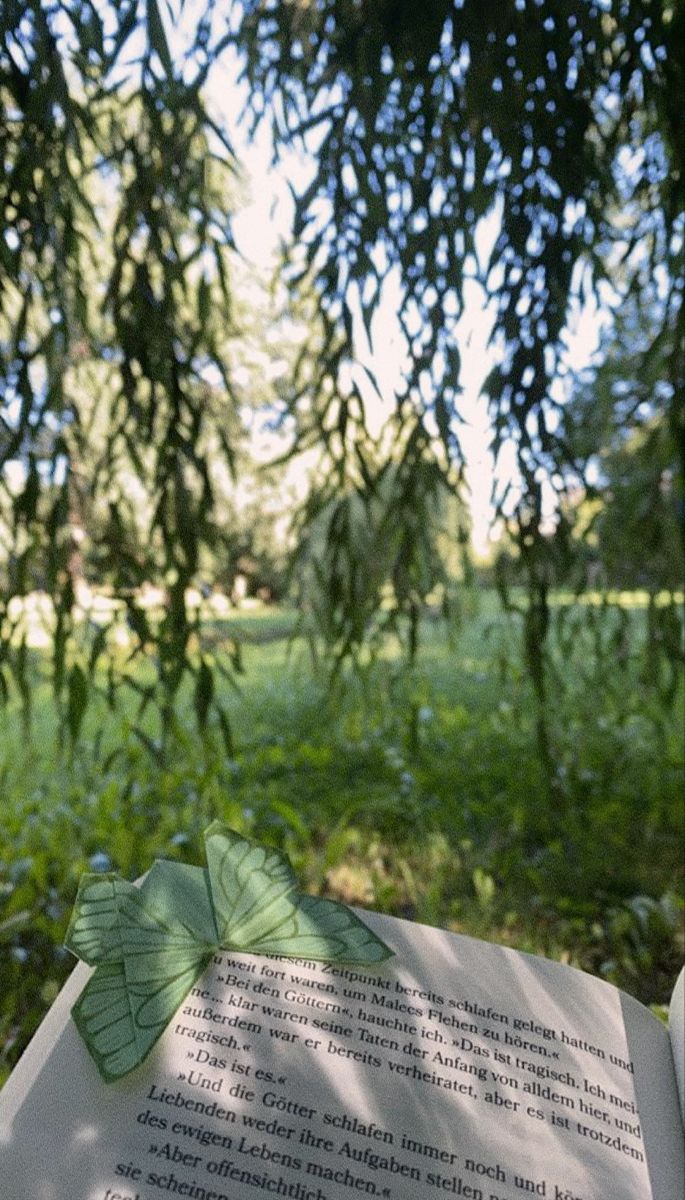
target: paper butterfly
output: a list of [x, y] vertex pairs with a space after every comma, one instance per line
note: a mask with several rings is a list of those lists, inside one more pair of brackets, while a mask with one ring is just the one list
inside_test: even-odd
[[186, 995], [219, 949], [346, 963], [378, 963], [393, 954], [346, 905], [298, 893], [288, 858], [214, 821], [205, 832], [207, 869], [162, 860], [155, 862], [140, 888], [110, 873], [83, 875], [64, 943], [75, 955], [96, 968], [72, 1010], [73, 1019], [104, 1079], [110, 1082], [128, 1073], [145, 1059]]

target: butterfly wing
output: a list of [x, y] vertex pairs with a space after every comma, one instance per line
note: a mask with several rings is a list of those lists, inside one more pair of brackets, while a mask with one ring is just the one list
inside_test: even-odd
[[120, 917], [120, 906], [124, 899], [136, 894], [137, 890], [134, 885], [123, 880], [113, 873], [87, 874], [82, 876], [64, 943], [75, 955], [90, 965], [103, 961], [121, 959]]
[[347, 963], [378, 963], [393, 955], [393, 951], [364, 924], [346, 905], [330, 900], [300, 894], [294, 896], [289, 912], [281, 911], [279, 923], [274, 923], [255, 939], [249, 949], [261, 953], [323, 961]]
[[138, 980], [132, 979], [128, 962], [104, 962], [97, 967], [72, 1010], [72, 1016], [103, 1078], [108, 1082], [118, 1079], [143, 1062], [163, 1032], [171, 1018], [208, 963], [210, 957], [191, 954], [184, 960], [178, 953], [168, 956], [161, 953], [156, 957], [155, 970], [150, 976], [145, 971]]
[[250, 950], [259, 935], [275, 921], [279, 921], [291, 911], [296, 881], [289, 863], [283, 855], [240, 835], [218, 822], [213, 822], [205, 833], [207, 864], [215, 918], [220, 944], [226, 948]]
[[189, 990], [206, 966], [215, 947], [199, 940], [194, 932], [180, 921], [159, 913], [147, 905], [139, 890], [131, 885], [114, 887], [113, 899], [107, 888], [88, 890], [84, 895], [80, 920], [77, 913], [69, 941], [70, 948], [93, 954], [93, 948], [102, 950], [99, 964], [72, 1010], [72, 1015], [103, 1077], [109, 1081], [124, 1075], [144, 1060]]
[[393, 953], [349, 908], [336, 902], [298, 894], [295, 890], [295, 879], [289, 862], [277, 852], [260, 846], [216, 822], [206, 832], [207, 862], [220, 944], [226, 949], [341, 962], [380, 962]]
[[380, 962], [392, 953], [350, 909], [335, 902], [297, 894], [292, 870], [285, 856], [254, 843], [215, 821], [206, 832], [207, 875], [197, 870], [181, 879], [170, 862], [153, 867], [141, 890], [111, 874], [83, 877], [65, 942], [69, 949], [96, 968], [71, 1013], [104, 1079], [110, 1081], [125, 1075], [144, 1060], [219, 945], [234, 950], [331, 961], [363, 963]]

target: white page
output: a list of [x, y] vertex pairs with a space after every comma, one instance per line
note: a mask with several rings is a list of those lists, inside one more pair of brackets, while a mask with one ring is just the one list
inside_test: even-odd
[[669, 1008], [669, 1030], [678, 1090], [683, 1125], [685, 1125], [685, 967], [680, 972], [673, 991]]
[[400, 1200], [456, 1195], [471, 1200], [518, 1200], [525, 1195], [553, 1200], [671, 1200], [682, 1195], [685, 1173], [675, 1080], [667, 1031], [647, 1011], [614, 989], [570, 968], [422, 926], [365, 913], [363, 918], [397, 953], [377, 968], [327, 968], [256, 956], [219, 954], [143, 1066], [118, 1084], [103, 1083], [67, 1013], [89, 972], [77, 968], [0, 1097], [0, 1175], [3, 1200], [157, 1200], [175, 1195], [197, 1200], [241, 1200], [261, 1194], [304, 1200], [341, 1200], [356, 1193]]

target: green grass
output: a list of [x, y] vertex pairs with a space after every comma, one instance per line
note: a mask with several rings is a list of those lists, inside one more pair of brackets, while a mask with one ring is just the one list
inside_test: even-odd
[[[159, 855], [202, 862], [201, 831], [214, 816], [287, 850], [306, 889], [465, 932], [580, 965], [620, 984], [647, 1003], [665, 1002], [683, 952], [682, 690], [666, 707], [643, 669], [643, 613], [628, 606], [627, 652], [618, 663], [612, 632], [625, 620], [616, 610], [605, 613], [601, 634], [582, 623], [552, 640], [547, 714], [552, 752], [551, 772], [544, 772], [536, 746], [538, 712], [521, 663], [518, 626], [487, 595], [449, 640], [441, 623], [426, 621], [419, 661], [406, 671], [390, 642], [382, 659], [329, 691], [325, 677], [314, 677], [304, 645], [287, 641], [294, 614], [259, 612], [240, 616], [240, 628], [215, 625], [215, 652], [220, 656], [223, 637], [241, 633], [245, 670], [238, 692], [227, 685], [221, 698], [230, 719], [234, 751], [229, 755], [218, 729], [196, 731], [190, 696], [182, 697], [174, 739], [162, 761], [135, 734], [136, 714], [130, 697], [112, 714], [92, 703], [74, 754], [57, 748], [55, 716], [45, 683], [36, 682], [32, 739], [26, 739], [15, 707], [0, 716], [0, 783], [3, 807], [0, 863], [0, 1077], [11, 1067], [73, 964], [60, 945], [81, 872], [113, 868], [134, 879]], [[154, 713], [145, 717], [145, 736], [156, 738]], [[566, 605], [565, 627], [576, 610]]]

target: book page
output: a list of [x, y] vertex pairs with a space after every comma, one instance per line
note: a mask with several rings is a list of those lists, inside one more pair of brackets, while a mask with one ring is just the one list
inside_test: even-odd
[[362, 917], [397, 953], [379, 967], [333, 966], [222, 951], [192, 991], [145, 1063], [118, 1084], [103, 1083], [69, 1016], [69, 1008], [89, 974], [78, 966], [0, 1097], [0, 1172], [3, 1200], [240, 1200], [261, 1194], [301, 1200], [340, 1200], [358, 1194], [392, 1200], [433, 1200], [440, 1196], [487, 1200], [545, 1197], [549, 1200], [670, 1200], [682, 1194], [685, 1170], [674, 1073], [667, 1031], [651, 1014], [608, 985], [566, 967], [485, 943], [365, 912]]
[[669, 1008], [669, 1031], [674, 1062], [682, 1120], [685, 1127], [685, 967], [680, 972], [673, 991]]

